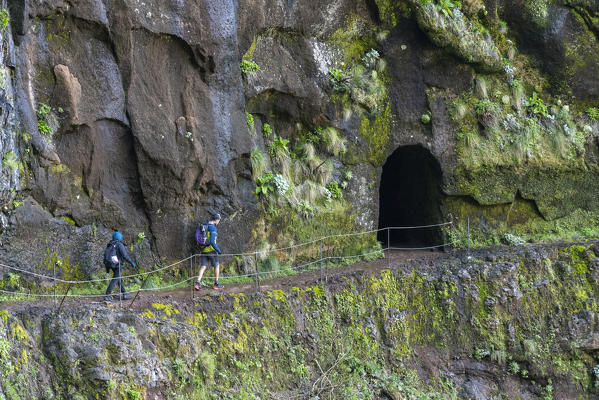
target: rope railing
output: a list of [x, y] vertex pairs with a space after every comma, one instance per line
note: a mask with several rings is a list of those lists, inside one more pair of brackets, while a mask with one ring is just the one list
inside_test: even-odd
[[[258, 291], [260, 289], [259, 276], [284, 274], [289, 271], [305, 270], [315, 265], [320, 265], [321, 273], [324, 264], [341, 260], [348, 260], [382, 255], [389, 250], [424, 250], [452, 246], [459, 242], [457, 241], [450, 242], [437, 245], [407, 248], [390, 246], [389, 233], [394, 230], [422, 229], [452, 225], [453, 220], [444, 223], [415, 226], [388, 227], [359, 232], [355, 232], [325, 236], [306, 242], [279, 248], [259, 250], [253, 252], [231, 253], [223, 253], [218, 256], [222, 258], [253, 257], [255, 265], [255, 272], [225, 276], [221, 276], [221, 280], [228, 281], [243, 278], [256, 278]], [[130, 292], [148, 292], [165, 290], [192, 283], [195, 278], [192, 261], [203, 254], [194, 254], [185, 258], [165, 266], [148, 271], [127, 275], [122, 275], [121, 279], [146, 278], [150, 275], [176, 267], [189, 261], [191, 265], [189, 277], [180, 281], [157, 287], [146, 288], [141, 287]], [[348, 243], [333, 243], [334, 239], [352, 238], [356, 236], [377, 234], [382, 231], [387, 231], [387, 246], [371, 251], [372, 247], [377, 241], [371, 238], [372, 244], [364, 246], [358, 254], [347, 254], [337, 255], [329, 254], [337, 248], [347, 247]], [[69, 284], [69, 290], [72, 285], [99, 283], [111, 281], [113, 277], [83, 280], [67, 280], [34, 272], [0, 263], [0, 267], [38, 278], [52, 281], [56, 284]], [[288, 252], [289, 267], [272, 270], [260, 271], [258, 266], [268, 258], [284, 252]], [[15, 292], [2, 289], [0, 294], [27, 297], [47, 298], [52, 297], [56, 298], [56, 294]], [[103, 298], [105, 294], [73, 294], [68, 292], [59, 296], [63, 298]], [[301, 262], [293, 266], [294, 261], [303, 259], [307, 259], [306, 262]], [[317, 244], [321, 245], [318, 250], [307, 246]], [[307, 254], [301, 254], [299, 248], [307, 248]], [[323, 255], [323, 251], [328, 253]], [[293, 254], [294, 249], [297, 253]]]

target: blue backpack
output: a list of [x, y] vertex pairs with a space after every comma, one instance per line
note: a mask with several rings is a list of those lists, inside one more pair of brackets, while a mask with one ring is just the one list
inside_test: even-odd
[[197, 227], [196, 231], [195, 236], [197, 243], [201, 246], [206, 246], [210, 245], [208, 223], [202, 223]]

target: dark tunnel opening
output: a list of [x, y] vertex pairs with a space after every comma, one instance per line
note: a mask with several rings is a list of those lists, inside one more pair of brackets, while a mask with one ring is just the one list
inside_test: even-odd
[[[397, 148], [394, 153], [389, 156], [383, 167], [379, 195], [379, 228], [396, 227], [409, 227], [442, 223], [441, 203], [442, 197], [441, 187], [442, 183], [442, 173], [439, 163], [430, 152], [422, 146], [412, 145]], [[385, 248], [389, 239], [391, 247], [404, 248], [417, 248], [441, 245], [442, 241], [442, 233], [438, 227], [413, 229], [391, 229], [388, 234], [386, 229], [378, 232], [378, 239]]]

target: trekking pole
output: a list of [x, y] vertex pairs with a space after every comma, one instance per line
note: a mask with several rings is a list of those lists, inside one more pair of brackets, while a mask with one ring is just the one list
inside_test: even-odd
[[69, 292], [72, 285], [72, 283], [69, 283], [67, 290], [62, 299], [58, 310], [57, 313], [58, 314], [60, 313], [63, 303], [65, 299]]
[[124, 288], [122, 276], [121, 265], [119, 261], [119, 300], [121, 310], [122, 308], [122, 292]]
[[194, 296], [193, 289], [194, 291], [193, 284], [193, 259], [194, 255], [193, 254], [190, 258], [190, 279], [192, 279], [192, 283], [190, 286], [190, 296], [193, 300]]
[[130, 310], [134, 302], [137, 298], [141, 290], [145, 288], [145, 285], [148, 279], [151, 274], [149, 273], [148, 273], [142, 282], [142, 284], [139, 290], [137, 290], [137, 291], [129, 306], [127, 310], [128, 311]]

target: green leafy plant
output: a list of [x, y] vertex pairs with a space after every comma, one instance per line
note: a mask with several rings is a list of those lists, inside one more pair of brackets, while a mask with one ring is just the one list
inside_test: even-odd
[[272, 132], [272, 128], [268, 123], [264, 123], [262, 126], [262, 131], [263, 137], [267, 138], [270, 137], [270, 136]]
[[51, 107], [44, 103], [40, 103], [38, 110], [36, 112], [38, 119], [38, 129], [40, 133], [46, 136], [51, 136], [53, 133], [53, 131], [49, 124], [47, 119], [49, 114], [51, 111]]
[[520, 367], [518, 363], [516, 361], [512, 361], [508, 366], [508, 371], [513, 374], [518, 374], [519, 370], [520, 372]]
[[446, 17], [453, 17], [453, 10], [456, 8], [461, 8], [461, 3], [457, 1], [455, 2], [454, 2], [450, 0], [440, 0], [435, 6], [438, 12], [439, 11]]
[[51, 136], [53, 132], [52, 131], [52, 130], [46, 121], [40, 120], [38, 120], [38, 128], [41, 134], [47, 136]]
[[595, 121], [599, 121], [599, 109], [595, 107], [589, 107], [586, 111], [587, 116], [591, 119]]
[[15, 153], [11, 151], [5, 154], [2, 160], [2, 164], [3, 168], [7, 168], [11, 170], [12, 171], [14, 171], [18, 169], [18, 164], [17, 159]]
[[243, 74], [248, 75], [252, 74], [259, 70], [260, 66], [254, 62], [250, 60], [243, 59], [240, 64], [240, 67]]
[[524, 240], [520, 237], [511, 233], [507, 233], [502, 236], [502, 240], [505, 244], [512, 245], [520, 245], [524, 244]]
[[335, 68], [329, 68], [328, 72], [329, 74], [329, 80], [333, 86], [335, 92], [346, 92], [350, 86], [348, 84], [349, 78], [347, 78], [342, 70]]
[[246, 117], [247, 125], [252, 135], [255, 135], [255, 129], [254, 122], [255, 124], [252, 114], [246, 112]]
[[421, 121], [423, 124], [427, 124], [430, 123], [431, 119], [431, 117], [429, 113], [426, 113], [421, 116]]
[[329, 191], [331, 193], [331, 197], [335, 199], [342, 199], [342, 191], [337, 181], [331, 181], [326, 187]]
[[10, 272], [7, 274], [6, 282], [9, 286], [14, 287], [18, 287], [20, 282], [20, 275]]
[[488, 100], [479, 100], [474, 106], [475, 113], [479, 115], [487, 112], [491, 110], [492, 106], [492, 102]]
[[488, 350], [478, 348], [480, 349], [476, 349], [473, 355], [474, 358], [479, 361], [486, 357], [490, 355], [490, 353]]
[[137, 244], [141, 244], [146, 239], [145, 234], [144, 232], [139, 232], [137, 236]]
[[43, 103], [41, 103], [40, 102], [39, 107], [36, 113], [37, 113], [38, 118], [43, 119], [45, 119], [50, 112], [51, 111], [51, 107], [47, 104]]
[[300, 202], [297, 207], [297, 210], [300, 216], [306, 219], [311, 217], [314, 215], [315, 211], [314, 207], [308, 203], [304, 202]]
[[275, 134], [273, 139], [270, 143], [268, 150], [269, 155], [274, 158], [277, 159], [281, 158], [282, 156], [289, 155], [289, 151], [287, 147], [289, 140]]
[[256, 179], [256, 188], [255, 193], [257, 196], [261, 195], [266, 196], [270, 193], [274, 191], [274, 187], [272, 184], [274, 177], [273, 172], [269, 171], [264, 174]]
[[541, 116], [547, 117], [548, 113], [548, 108], [545, 104], [543, 100], [537, 96], [536, 92], [533, 92], [532, 96], [530, 96], [526, 102], [526, 106], [529, 107], [530, 111], [534, 114], [543, 115]]
[[0, 29], [4, 30], [8, 28], [9, 24], [9, 17], [8, 10], [6, 9], [1, 9], [0, 12]]
[[301, 140], [306, 143], [312, 143], [317, 144], [320, 142], [321, 138], [322, 128], [318, 127], [320, 128], [317, 128], [313, 131], [306, 131], [301, 134], [300, 139]]

